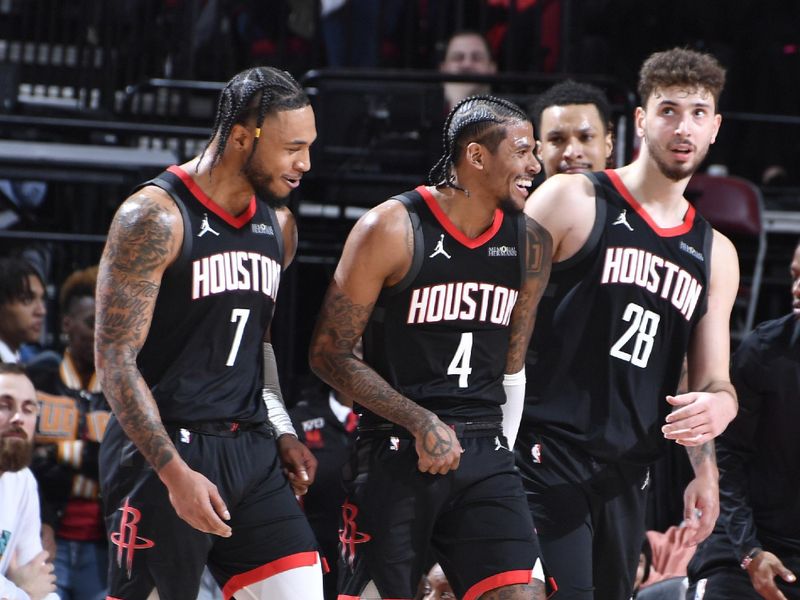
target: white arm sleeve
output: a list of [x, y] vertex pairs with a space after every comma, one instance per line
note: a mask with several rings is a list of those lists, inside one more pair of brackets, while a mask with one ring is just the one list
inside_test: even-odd
[[502, 405], [503, 419], [503, 432], [508, 442], [509, 449], [513, 450], [520, 424], [524, 404], [525, 394], [525, 386], [526, 380], [524, 366], [523, 369], [517, 373], [504, 375], [503, 386], [506, 396], [506, 402]]
[[274, 351], [270, 342], [263, 342], [264, 382], [262, 392], [262, 397], [268, 412], [268, 419], [275, 429], [277, 437], [288, 434], [298, 437], [286, 409], [280, 388], [276, 361]]

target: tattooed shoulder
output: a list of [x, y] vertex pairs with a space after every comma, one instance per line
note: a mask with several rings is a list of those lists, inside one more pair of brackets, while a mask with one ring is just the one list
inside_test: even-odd
[[127, 273], [144, 275], [167, 265], [177, 255], [183, 235], [181, 214], [171, 199], [163, 197], [162, 193], [154, 192], [152, 188], [147, 188], [126, 200], [116, 213], [110, 229], [105, 252], [107, 261], [113, 264], [115, 268]]
[[527, 246], [527, 269], [529, 276], [536, 274], [548, 273], [552, 262], [552, 238], [549, 232], [536, 221], [525, 214]]

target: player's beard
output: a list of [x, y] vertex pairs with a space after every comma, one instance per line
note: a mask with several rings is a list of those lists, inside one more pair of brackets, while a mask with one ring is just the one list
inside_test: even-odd
[[522, 212], [524, 208], [524, 205], [521, 206], [513, 200], [510, 196], [505, 196], [499, 203], [499, 208], [506, 212], [513, 214], [517, 214]]
[[270, 189], [274, 179], [271, 175], [265, 174], [253, 166], [253, 161], [247, 161], [242, 170], [245, 177], [253, 189], [256, 195], [267, 203], [271, 208], [276, 209], [286, 206], [288, 202], [289, 196], [279, 197], [274, 194]]
[[25, 439], [18, 437], [13, 437], [5, 436], [0, 439], [0, 473], [7, 472], [16, 472], [30, 465], [32, 457], [33, 447], [33, 443]]
[[[687, 163], [676, 165], [671, 164], [664, 158], [663, 154], [669, 154], [668, 148], [660, 149], [649, 148], [649, 154], [653, 159], [661, 173], [667, 178], [675, 182], [691, 177], [705, 158], [709, 150], [708, 146], [702, 153], [695, 145], [695, 160], [691, 163]], [[649, 141], [645, 137], [645, 141], [649, 146]]]

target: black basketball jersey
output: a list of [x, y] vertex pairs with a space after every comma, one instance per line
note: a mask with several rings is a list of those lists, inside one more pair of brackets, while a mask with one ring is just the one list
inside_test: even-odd
[[174, 166], [147, 184], [160, 186], [171, 195], [183, 215], [184, 239], [180, 256], [164, 273], [147, 339], [138, 357], [139, 368], [151, 389], [164, 422], [238, 421], [243, 422], [264, 421], [267, 415], [261, 396], [263, 376], [262, 342], [272, 317], [282, 269], [283, 244], [276, 214], [263, 201], [252, 198], [248, 210], [236, 217], [229, 214], [204, 193], [181, 168]]
[[676, 392], [683, 360], [693, 328], [705, 312], [710, 271], [712, 228], [690, 205], [681, 225], [666, 229], [659, 228], [621, 182], [615, 170], [592, 174], [595, 188], [597, 214], [590, 238], [576, 256], [553, 266], [550, 281], [539, 306], [535, 328], [526, 360], [527, 388], [521, 435], [540, 433], [574, 443], [601, 460], [648, 464], [661, 453], [663, 438], [660, 428], [671, 408], [664, 398]]
[[[445, 419], [453, 421], [488, 420], [499, 421], [505, 396], [502, 384], [508, 349], [510, 316], [519, 292], [523, 274], [525, 228], [522, 215], [513, 215], [498, 209], [491, 227], [476, 239], [469, 239], [454, 226], [427, 188], [421, 187], [397, 197], [405, 204], [414, 228], [414, 258], [408, 274], [396, 285], [383, 290], [377, 301], [364, 335], [364, 359], [397, 391]], [[383, 420], [364, 410], [361, 425], [372, 425]]]

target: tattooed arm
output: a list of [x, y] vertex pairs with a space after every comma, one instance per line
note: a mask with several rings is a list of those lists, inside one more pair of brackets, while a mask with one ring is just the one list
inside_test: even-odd
[[312, 338], [309, 357], [312, 369], [331, 386], [376, 414], [407, 429], [415, 437], [419, 471], [443, 474], [458, 467], [462, 450], [453, 430], [432, 413], [396, 391], [367, 364], [355, 356], [354, 350], [363, 333], [382, 288], [399, 282], [410, 268], [413, 251], [413, 235], [407, 211], [400, 202], [390, 200], [371, 210], [358, 221], [349, 235], [333, 280], [327, 292]]
[[534, 325], [538, 304], [548, 282], [552, 261], [552, 239], [548, 231], [531, 218], [524, 215], [527, 232], [527, 244], [525, 250], [525, 278], [511, 316], [510, 325], [510, 339], [504, 378], [506, 401], [503, 407], [503, 432], [512, 450], [518, 432], [524, 404], [525, 388], [525, 357]]
[[553, 246], [552, 239], [548, 231], [530, 217], [525, 216], [527, 235], [525, 280], [512, 313], [510, 323], [510, 341], [505, 373], [516, 373], [524, 367], [525, 356], [533, 329], [538, 305], [549, 279], [552, 262]]
[[667, 402], [678, 408], [667, 417], [667, 424], [661, 428], [666, 437], [686, 446], [704, 444], [720, 434], [735, 416], [738, 408], [736, 393], [729, 376], [730, 344], [730, 315], [739, 284], [738, 260], [735, 248], [727, 238], [714, 230], [707, 310], [693, 331], [687, 355], [689, 393], [667, 397]]
[[192, 471], [180, 457], [163, 426], [158, 408], [147, 385], [138, 369], [136, 360], [148, 334], [163, 273], [179, 254], [183, 233], [182, 217], [173, 201], [159, 188], [147, 187], [125, 201], [113, 219], [99, 268], [97, 287], [95, 342], [96, 364], [104, 393], [117, 419], [127, 435], [154, 469], [169, 490], [170, 499], [178, 515], [199, 530], [226, 536], [230, 535], [230, 529], [219, 517], [227, 518], [227, 510], [214, 485], [199, 473]]
[[711, 533], [719, 513], [719, 478], [713, 438], [720, 434], [735, 416], [738, 408], [736, 393], [729, 376], [730, 345], [729, 340], [729, 319], [738, 286], [738, 261], [735, 249], [729, 240], [715, 231], [712, 248], [711, 265], [711, 280], [709, 286], [707, 311], [693, 331], [687, 355], [688, 384], [690, 392], [667, 398], [670, 403], [678, 408], [667, 417], [667, 424], [662, 427], [665, 437], [685, 446], [696, 477], [686, 489], [684, 495], [684, 517], [687, 524], [696, 531], [685, 541], [690, 544], [699, 543]]

